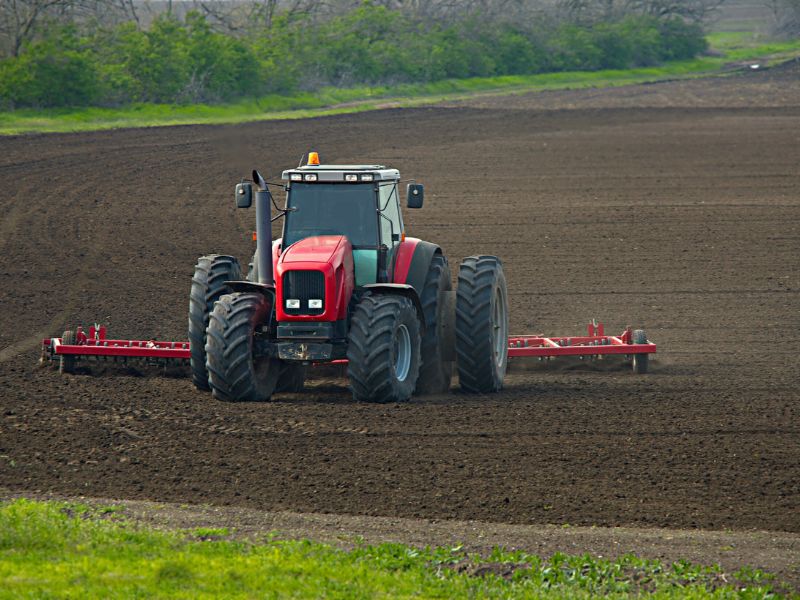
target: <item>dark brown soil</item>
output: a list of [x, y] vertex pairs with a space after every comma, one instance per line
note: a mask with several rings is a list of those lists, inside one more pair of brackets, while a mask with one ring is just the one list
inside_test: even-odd
[[[667, 107], [550, 109], [515, 97], [512, 110], [496, 99], [487, 107], [438, 107], [232, 127], [184, 127], [0, 139], [0, 391], [0, 485], [10, 489], [286, 510], [530, 524], [623, 525], [800, 532], [800, 360], [800, 106], [759, 106], [764, 77], [796, 85], [798, 68], [738, 78], [737, 95], [753, 94], [753, 103]], [[426, 209], [406, 213], [410, 234], [439, 242], [454, 263], [467, 254], [493, 253], [503, 258], [509, 282], [512, 332], [573, 333], [595, 316], [614, 329], [641, 324], [660, 347], [650, 375], [638, 378], [625, 369], [515, 369], [501, 394], [475, 397], [454, 392], [398, 405], [354, 404], [342, 381], [322, 380], [302, 395], [287, 395], [265, 404], [224, 404], [193, 390], [188, 380], [115, 374], [62, 376], [36, 366], [38, 340], [77, 322], [105, 321], [116, 336], [184, 338], [189, 278], [197, 255], [225, 251], [248, 260], [253, 214], [233, 209], [232, 186], [255, 165], [273, 177], [312, 147], [328, 162], [381, 161], [427, 184]], [[715, 98], [716, 79], [705, 88]]]

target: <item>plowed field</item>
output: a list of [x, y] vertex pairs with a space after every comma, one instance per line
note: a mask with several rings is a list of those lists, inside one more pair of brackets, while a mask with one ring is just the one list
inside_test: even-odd
[[[22, 490], [304, 511], [525, 523], [632, 525], [800, 531], [800, 70], [796, 67], [720, 80], [482, 100], [476, 103], [230, 127], [181, 127], [0, 139], [0, 487]], [[260, 404], [224, 404], [192, 389], [188, 380], [107, 372], [66, 376], [37, 367], [38, 341], [76, 323], [105, 322], [115, 337], [182, 339], [185, 335], [189, 283], [196, 256], [213, 252], [233, 253], [248, 262], [253, 213], [234, 210], [233, 185], [255, 166], [274, 177], [309, 149], [319, 150], [325, 162], [382, 162], [426, 184], [426, 207], [405, 213], [409, 234], [441, 243], [454, 268], [462, 256], [484, 252], [502, 257], [509, 283], [512, 333], [572, 334], [596, 316], [613, 329], [642, 325], [660, 349], [649, 376], [635, 376], [621, 365], [513, 369], [501, 394], [476, 397], [457, 392], [385, 406], [353, 403], [343, 380], [311, 381], [308, 392]]]

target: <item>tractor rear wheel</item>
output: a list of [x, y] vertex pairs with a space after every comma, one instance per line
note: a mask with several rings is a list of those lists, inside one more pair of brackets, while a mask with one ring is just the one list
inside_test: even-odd
[[445, 347], [449, 320], [453, 320], [453, 315], [448, 313], [448, 309], [452, 310], [451, 303], [447, 302], [446, 294], [452, 290], [450, 271], [446, 258], [439, 253], [433, 257], [420, 298], [425, 319], [425, 331], [421, 340], [421, 364], [415, 394], [432, 394], [448, 392], [451, 384], [453, 365], [452, 360], [447, 360], [452, 351]]
[[210, 317], [207, 333], [206, 356], [210, 387], [215, 398], [225, 401], [263, 401], [269, 399], [276, 387], [282, 368], [280, 360], [255, 354], [254, 335], [269, 318], [271, 309], [268, 299], [263, 294], [238, 292], [222, 296], [216, 303]]
[[241, 279], [241, 270], [238, 260], [231, 256], [213, 254], [200, 257], [195, 267], [190, 293], [188, 334], [190, 345], [190, 361], [192, 382], [198, 389], [209, 390], [208, 376], [205, 349], [209, 316], [214, 307], [214, 303], [223, 295], [232, 291], [224, 282]]
[[[61, 354], [59, 362], [59, 373], [73, 373], [74, 371], [76, 359], [74, 355], [65, 355]], [[74, 345], [76, 341], [76, 335], [74, 331], [69, 330], [65, 330], [62, 335], [62, 344], [69, 345]]]
[[[645, 353], [640, 353], [638, 354], [633, 354], [632, 359], [632, 367], [634, 372], [638, 374], [647, 374], [649, 363], [649, 354]], [[644, 330], [634, 330], [632, 333], [632, 344], [646, 344], [648, 341]]]
[[378, 295], [366, 294], [353, 311], [348, 342], [348, 377], [354, 398], [359, 401], [376, 402], [396, 402], [409, 400], [416, 386], [420, 367], [420, 323], [417, 311], [410, 299], [397, 295]]
[[493, 256], [472, 256], [464, 259], [460, 264], [456, 300], [456, 350], [460, 386], [465, 391], [475, 393], [486, 393], [501, 390], [506, 371], [508, 359], [508, 315], [506, 282], [500, 260]]

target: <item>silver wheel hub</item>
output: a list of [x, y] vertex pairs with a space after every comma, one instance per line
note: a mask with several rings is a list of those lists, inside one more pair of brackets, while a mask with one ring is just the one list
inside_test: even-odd
[[411, 338], [407, 327], [403, 324], [400, 324], [395, 333], [394, 348], [394, 369], [397, 380], [401, 382], [405, 381], [409, 374], [411, 363]]
[[501, 368], [505, 362], [507, 354], [508, 325], [505, 313], [505, 308], [506, 304], [504, 294], [502, 289], [498, 287], [495, 294], [492, 313], [492, 338], [494, 357], [496, 366]]

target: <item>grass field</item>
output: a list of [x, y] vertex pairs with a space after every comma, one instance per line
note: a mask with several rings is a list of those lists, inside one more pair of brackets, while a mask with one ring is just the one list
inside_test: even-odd
[[463, 98], [482, 93], [495, 94], [510, 94], [534, 91], [616, 86], [695, 76], [724, 71], [729, 64], [751, 60], [762, 60], [768, 64], [800, 55], [800, 40], [765, 43], [764, 39], [756, 34], [740, 32], [713, 33], [708, 38], [715, 55], [701, 57], [693, 60], [668, 63], [661, 66], [626, 70], [607, 70], [588, 72], [565, 72], [534, 75], [448, 80], [433, 83], [349, 88], [325, 88], [319, 91], [285, 96], [274, 95], [227, 105], [171, 105], [141, 104], [118, 108], [92, 108], [44, 110], [24, 109], [11, 112], [0, 112], [0, 135], [34, 132], [61, 132], [188, 124], [215, 124], [301, 118], [368, 111], [387, 106], [418, 106]]
[[0, 506], [0, 598], [41, 597], [109, 598], [126, 597], [192, 598], [209, 597], [307, 597], [320, 598], [405, 597], [588, 598], [600, 595], [699, 598], [767, 598], [772, 594], [767, 574], [749, 569], [727, 575], [718, 568], [697, 566], [686, 563], [668, 565], [628, 556], [612, 561], [586, 556], [555, 555], [548, 559], [497, 550], [489, 557], [468, 556], [458, 548], [416, 549], [402, 545], [358, 546], [348, 551], [308, 541], [276, 541], [268, 536], [258, 541], [235, 541], [227, 529], [199, 529], [174, 532], [158, 531], [127, 521], [123, 509], [111, 506], [100, 508], [71, 503], [18, 500]]

